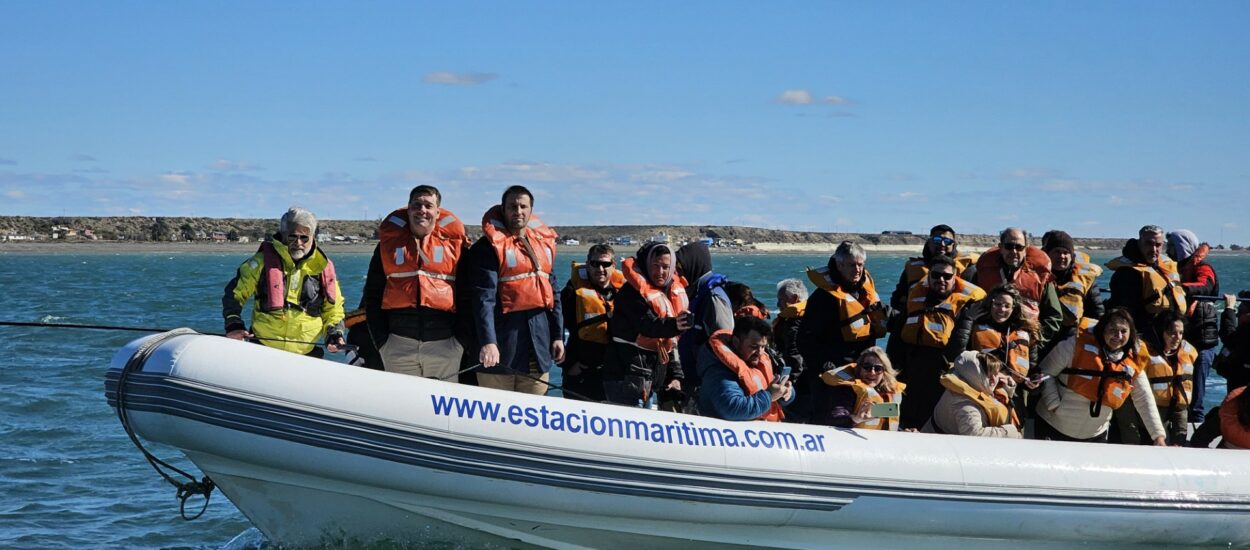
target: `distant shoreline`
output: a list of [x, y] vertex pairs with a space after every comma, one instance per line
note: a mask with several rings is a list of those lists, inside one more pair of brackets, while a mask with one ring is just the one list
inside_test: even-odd
[[[18, 241], [0, 242], [0, 253], [73, 254], [159, 253], [166, 254], [191, 253], [217, 253], [242, 255], [257, 251], [258, 243], [245, 243], [122, 241], [98, 241]], [[744, 247], [717, 247], [712, 249], [714, 254], [724, 253], [741, 254], [831, 254], [837, 245], [833, 243], [778, 243], [763, 242]], [[371, 254], [376, 245], [376, 240], [354, 243], [322, 243], [318, 245], [328, 254]], [[869, 253], [904, 254], [919, 254], [920, 245], [910, 244], [882, 244], [860, 243]], [[636, 245], [616, 245], [617, 256], [628, 256], [634, 252]], [[983, 252], [989, 247], [970, 245], [961, 245], [961, 250], [973, 253]], [[577, 245], [560, 245], [560, 251], [576, 250], [583, 251], [589, 248], [589, 244]], [[1212, 254], [1242, 254], [1250, 251], [1212, 250]], [[1086, 251], [1098, 251], [1111, 249], [1081, 248]]]

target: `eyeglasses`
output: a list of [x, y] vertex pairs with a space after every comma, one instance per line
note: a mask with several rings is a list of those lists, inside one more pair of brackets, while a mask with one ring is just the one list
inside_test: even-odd
[[1022, 244], [1014, 243], [1003, 243], [999, 246], [1004, 249], [1017, 252], [1025, 250], [1026, 246]]
[[878, 364], [861, 364], [857, 366], [861, 371], [866, 372], [885, 372], [885, 368], [884, 365]]
[[929, 238], [933, 242], [939, 244], [943, 246], [951, 246], [955, 244], [955, 240], [952, 238], [939, 235]]
[[955, 273], [944, 273], [930, 271], [929, 278], [933, 280], [942, 280], [947, 281], [951, 280], [955, 277]]
[[589, 261], [586, 265], [606, 270], [614, 266], [614, 262], [608, 261]]
[[301, 235], [291, 234], [286, 237], [287, 242], [292, 242], [298, 241], [302, 243], [306, 243], [310, 242], [312, 237], [309, 235]]

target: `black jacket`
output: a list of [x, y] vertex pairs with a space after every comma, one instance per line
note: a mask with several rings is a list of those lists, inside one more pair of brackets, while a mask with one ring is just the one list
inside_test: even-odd
[[[668, 365], [660, 364], [658, 353], [640, 348], [632, 344], [639, 335], [655, 338], [671, 338], [679, 335], [676, 318], [659, 318], [636, 288], [626, 283], [613, 297], [613, 313], [609, 320], [609, 333], [614, 340], [610, 345], [604, 364], [604, 380], [622, 380], [628, 377], [640, 377], [658, 384], [673, 379], [684, 379], [684, 374], [676, 350], [671, 351]], [[614, 341], [618, 339], [628, 343]]]

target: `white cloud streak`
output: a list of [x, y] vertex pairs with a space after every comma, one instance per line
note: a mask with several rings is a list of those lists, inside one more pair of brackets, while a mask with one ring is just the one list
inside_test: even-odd
[[470, 86], [483, 84], [496, 79], [498, 75], [494, 73], [481, 73], [477, 72], [459, 73], [440, 71], [427, 73], [423, 77], [423, 82], [431, 84], [457, 86]]

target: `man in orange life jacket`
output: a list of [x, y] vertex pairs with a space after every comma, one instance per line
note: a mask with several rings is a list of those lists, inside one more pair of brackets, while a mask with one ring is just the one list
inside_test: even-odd
[[[333, 264], [315, 244], [317, 220], [309, 210], [293, 207], [280, 218], [278, 233], [261, 244], [255, 255], [239, 267], [236, 275], [225, 287], [223, 299], [223, 317], [228, 338], [240, 340], [256, 338], [266, 346], [321, 358], [325, 354], [315, 343], [324, 333], [327, 351], [334, 353], [344, 344], [342, 321], [344, 317], [343, 299]], [[243, 305], [254, 296], [252, 331], [248, 332], [241, 316]]]
[[463, 223], [451, 212], [441, 207], [441, 193], [434, 186], [420, 185], [410, 191], [407, 207], [396, 210], [384, 218], [378, 230], [379, 242], [371, 259], [363, 292], [368, 330], [379, 353], [386, 371], [446, 380], [459, 369], [463, 348], [455, 336], [457, 267], [467, 244]]
[[905, 310], [908, 293], [911, 287], [925, 276], [928, 261], [939, 254], [955, 259], [956, 275], [967, 281], [974, 281], [976, 274], [975, 262], [979, 258], [974, 254], [968, 255], [960, 253], [957, 243], [957, 235], [951, 227], [945, 224], [940, 224], [932, 227], [922, 249], [921, 257], [909, 258], [890, 298], [890, 306], [895, 310]]
[[471, 308], [478, 346], [477, 355], [482, 366], [477, 375], [479, 386], [541, 395], [547, 392], [548, 371], [553, 364], [564, 360], [563, 328], [554, 270], [556, 233], [533, 215], [533, 194], [520, 185], [506, 189], [499, 204], [489, 209], [483, 217], [483, 236], [470, 249], [473, 302]]
[[576, 399], [583, 397], [596, 402], [604, 400], [602, 368], [610, 336], [608, 332], [608, 319], [611, 315], [613, 298], [625, 279], [615, 266], [614, 251], [608, 244], [596, 244], [589, 249], [585, 264], [574, 264], [573, 272], [561, 295], [563, 322], [569, 331], [565, 360], [560, 365], [563, 370], [563, 387], [579, 395], [565, 393], [565, 397]]
[[1029, 245], [1024, 231], [1018, 228], [1010, 227], [1000, 232], [999, 245], [981, 255], [976, 265], [975, 284], [987, 292], [999, 286], [1010, 284], [1018, 290], [1022, 299], [1021, 307], [1026, 317], [1038, 321], [1041, 344], [1045, 344], [1060, 331], [1063, 320], [1062, 308], [1050, 269], [1050, 257], [1037, 247]]
[[702, 373], [702, 383], [699, 390], [700, 411], [709, 416], [734, 421], [758, 420], [779, 421], [784, 418], [783, 407], [793, 396], [793, 388], [789, 378], [779, 380], [766, 351], [771, 330], [767, 321], [754, 316], [735, 317], [733, 332], [721, 330], [710, 335], [708, 343], [700, 351], [696, 366]]
[[1156, 346], [1160, 342], [1153, 329], [1153, 318], [1164, 309], [1171, 309], [1182, 314], [1186, 313], [1187, 305], [1178, 269], [1175, 263], [1164, 255], [1165, 239], [1164, 229], [1156, 225], [1146, 225], [1139, 230], [1138, 238], [1128, 240], [1122, 250], [1122, 256], [1107, 262], [1107, 267], [1114, 270], [1109, 286], [1110, 296], [1106, 303], [1106, 308], [1125, 307], [1131, 315], [1138, 333]]

